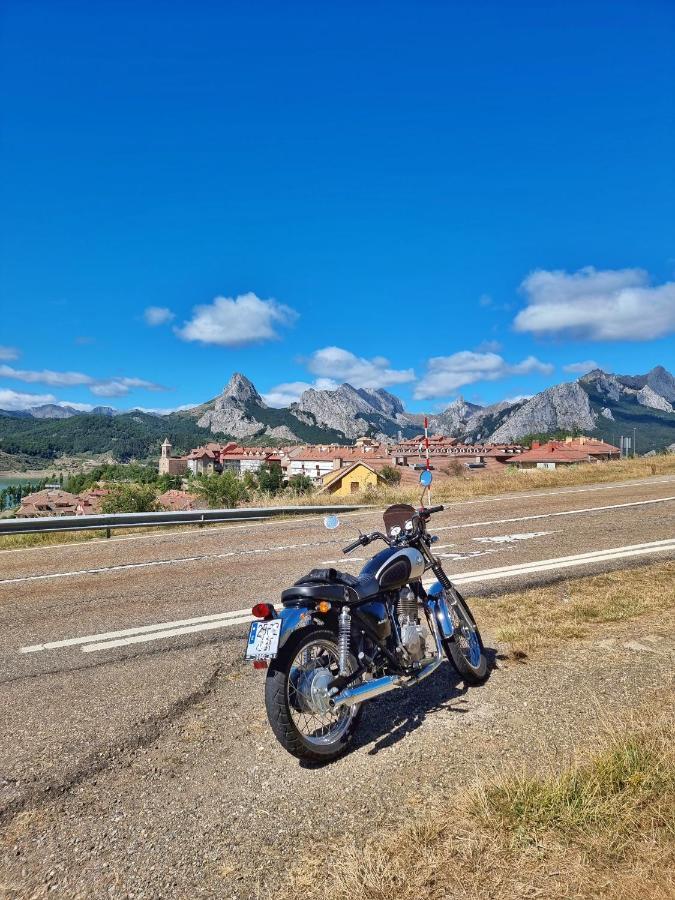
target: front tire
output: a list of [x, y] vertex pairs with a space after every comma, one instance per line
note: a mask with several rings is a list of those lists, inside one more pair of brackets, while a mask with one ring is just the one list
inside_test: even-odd
[[[361, 714], [361, 706], [345, 707], [335, 710], [329, 709], [323, 686], [324, 682], [337, 674], [338, 651], [336, 635], [330, 630], [322, 627], [310, 627], [293, 636], [270, 665], [265, 686], [265, 704], [270, 725], [278, 741], [289, 753], [306, 762], [324, 763], [334, 760], [347, 751]], [[356, 668], [356, 661], [350, 658], [351, 672]]]
[[442, 642], [446, 655], [466, 684], [471, 685], [478, 685], [483, 683], [488, 675], [488, 665], [481, 636], [467, 603], [458, 592], [454, 592], [453, 601], [448, 604], [455, 631], [453, 637]]

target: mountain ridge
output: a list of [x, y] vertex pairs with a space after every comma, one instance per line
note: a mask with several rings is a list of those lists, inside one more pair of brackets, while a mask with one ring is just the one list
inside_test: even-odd
[[[148, 447], [153, 449], [159, 433], [175, 429], [183, 441], [203, 439], [210, 435], [250, 442], [283, 443], [348, 443], [365, 434], [384, 441], [413, 437], [421, 431], [424, 415], [407, 412], [399, 397], [383, 389], [357, 388], [346, 382], [332, 390], [306, 389], [297, 401], [284, 408], [270, 407], [247, 376], [235, 371], [221, 393], [204, 404], [165, 415], [137, 410], [124, 412], [103, 406], [87, 412], [65, 405], [50, 404], [16, 412], [0, 410], [0, 450], [5, 450], [14, 421], [14, 440], [19, 432], [28, 440], [31, 431], [42, 436], [60, 430], [63, 436], [77, 434], [77, 447], [84, 446], [78, 423], [88, 422], [99, 437], [104, 431], [98, 420], [105, 419], [118, 424], [107, 426], [111, 435], [118, 431], [117, 446], [128, 436], [135, 448], [140, 445], [139, 429], [148, 433]], [[662, 450], [675, 442], [675, 377], [661, 365], [642, 375], [616, 375], [596, 368], [572, 382], [563, 382], [527, 398], [481, 406], [457, 397], [442, 411], [429, 416], [430, 433], [448, 434], [466, 442], [501, 442], [518, 440], [528, 435], [580, 430], [590, 435], [611, 439], [638, 429], [644, 449]], [[54, 444], [64, 443], [55, 435]]]

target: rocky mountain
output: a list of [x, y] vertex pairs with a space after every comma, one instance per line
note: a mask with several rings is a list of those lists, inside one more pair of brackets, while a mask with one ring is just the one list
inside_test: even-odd
[[397, 436], [400, 431], [405, 437], [419, 432], [419, 425], [414, 422], [412, 417], [406, 414], [401, 400], [383, 389], [357, 389], [346, 382], [334, 390], [323, 390], [309, 389], [302, 394], [299, 401], [289, 406], [289, 412], [302, 421], [308, 414], [317, 424], [339, 432], [351, 439], [368, 434], [383, 440]]
[[576, 430], [617, 443], [620, 434], [631, 435], [635, 429], [638, 451], [666, 449], [675, 436], [675, 412], [670, 398], [675, 396], [675, 378], [665, 369], [659, 365], [645, 375], [625, 376], [606, 373], [599, 369], [593, 370], [575, 382], [560, 384], [541, 392], [520, 405], [518, 409], [507, 410], [500, 425], [488, 436], [491, 441], [515, 440], [527, 435], [548, 433], [564, 430]]
[[[51, 442], [66, 449], [72, 444], [73, 452], [86, 452], [94, 434], [98, 435], [96, 446], [104, 444], [106, 434], [124, 435], [127, 428], [138, 446], [152, 447], [162, 431], [176, 430], [183, 442], [203, 442], [205, 435], [257, 443], [347, 443], [365, 434], [387, 442], [420, 434], [424, 416], [407, 412], [399, 398], [385, 390], [360, 389], [346, 383], [333, 390], [307, 390], [287, 408], [269, 407], [248, 377], [236, 372], [218, 397], [192, 409], [167, 415], [137, 411], [124, 412], [101, 406], [87, 413], [66, 406], [48, 405], [18, 412], [0, 411], [0, 451], [15, 443], [30, 454], [31, 435], [37, 437], [40, 418], [49, 429], [39, 432], [38, 446]], [[576, 381], [553, 386], [527, 399], [507, 401], [483, 407], [459, 397], [444, 410], [429, 417], [430, 432], [450, 435], [467, 442], [496, 442], [518, 440], [526, 436], [577, 430], [616, 443], [620, 435], [636, 433], [638, 451], [665, 449], [675, 441], [675, 377], [660, 365], [644, 375], [616, 375], [595, 369]]]
[[311, 443], [344, 442], [346, 438], [345, 433], [328, 422], [319, 422], [310, 410], [295, 410], [295, 403], [289, 409], [277, 409], [267, 405], [251, 381], [240, 373], [235, 372], [221, 394], [212, 401], [194, 409], [186, 411], [184, 415], [196, 417], [198, 427], [208, 429], [214, 434], [225, 434], [236, 438], [249, 440], [264, 438], [280, 443], [299, 441]]

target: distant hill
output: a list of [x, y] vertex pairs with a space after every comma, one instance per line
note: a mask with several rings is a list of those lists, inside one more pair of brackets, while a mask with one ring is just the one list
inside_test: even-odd
[[[162, 440], [168, 436], [177, 452], [185, 451], [210, 439], [234, 439], [252, 444], [323, 443], [349, 443], [358, 436], [367, 435], [387, 441], [411, 437], [421, 432], [423, 416], [406, 412], [401, 399], [384, 390], [357, 389], [346, 383], [333, 390], [306, 390], [297, 402], [281, 409], [268, 406], [251, 381], [239, 372], [234, 374], [220, 395], [197, 407], [165, 415], [136, 411], [121, 413], [106, 406], [84, 413], [72, 407], [49, 405], [18, 412], [0, 411], [0, 451], [51, 460], [62, 454], [110, 453], [118, 460], [158, 458]], [[454, 436], [466, 442], [509, 442], [534, 433], [583, 432], [616, 443], [621, 434], [631, 435], [636, 428], [638, 453], [665, 449], [675, 442], [675, 377], [660, 365], [644, 375], [613, 375], [596, 369], [576, 381], [555, 385], [527, 399], [507, 401], [483, 407], [458, 398], [443, 411], [430, 416], [430, 432]]]

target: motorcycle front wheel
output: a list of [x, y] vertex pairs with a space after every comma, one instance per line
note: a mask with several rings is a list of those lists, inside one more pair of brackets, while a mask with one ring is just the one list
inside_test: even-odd
[[[329, 762], [337, 758], [347, 750], [361, 715], [361, 706], [342, 707], [336, 710], [330, 708], [327, 685], [338, 673], [338, 650], [336, 634], [324, 627], [310, 627], [290, 639], [270, 665], [265, 686], [265, 704], [270, 725], [277, 739], [289, 753], [307, 762]], [[356, 669], [356, 661], [350, 657], [350, 672]]]
[[488, 674], [488, 665], [481, 636], [467, 603], [456, 591], [454, 598], [448, 605], [453, 622], [455, 632], [452, 638], [442, 641], [446, 655], [466, 684], [476, 685], [484, 682]]

